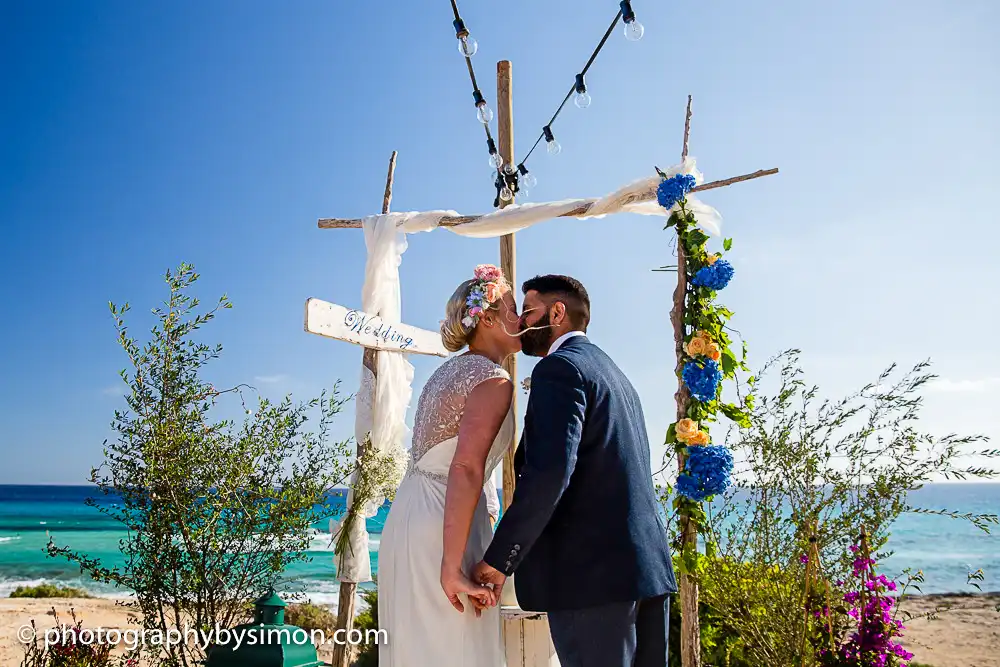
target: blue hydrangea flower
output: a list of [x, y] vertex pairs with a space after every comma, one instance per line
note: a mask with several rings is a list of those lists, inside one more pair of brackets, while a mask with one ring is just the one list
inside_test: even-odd
[[662, 180], [657, 189], [657, 199], [659, 204], [669, 211], [691, 191], [695, 187], [696, 183], [694, 176], [683, 174], [678, 174], [667, 179]]
[[692, 284], [718, 291], [726, 287], [734, 275], [734, 268], [730, 263], [723, 259], [719, 259], [712, 264], [699, 269], [692, 278]]
[[708, 402], [715, 399], [719, 384], [722, 380], [722, 373], [718, 363], [710, 359], [700, 359], [687, 362], [682, 370], [682, 378], [692, 396], [702, 402]]
[[708, 446], [694, 446], [687, 449], [688, 455], [684, 470], [677, 478], [676, 487], [678, 493], [692, 500], [699, 502], [724, 492], [731, 484], [731, 475], [733, 467], [732, 453], [726, 447], [719, 445], [710, 445]]

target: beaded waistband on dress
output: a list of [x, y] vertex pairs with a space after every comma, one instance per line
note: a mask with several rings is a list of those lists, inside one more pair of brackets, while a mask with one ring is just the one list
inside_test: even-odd
[[407, 471], [407, 475], [416, 474], [435, 481], [447, 484], [448, 476], [444, 474], [434, 473], [421, 469], [411, 460], [410, 464]]

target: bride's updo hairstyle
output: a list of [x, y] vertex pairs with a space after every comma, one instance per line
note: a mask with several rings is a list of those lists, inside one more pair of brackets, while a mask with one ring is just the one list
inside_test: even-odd
[[499, 268], [493, 265], [478, 265], [475, 271], [475, 277], [460, 284], [448, 301], [446, 307], [446, 318], [442, 320], [440, 330], [444, 347], [450, 352], [457, 352], [468, 345], [481, 315], [490, 310], [499, 310], [501, 296], [512, 289]]

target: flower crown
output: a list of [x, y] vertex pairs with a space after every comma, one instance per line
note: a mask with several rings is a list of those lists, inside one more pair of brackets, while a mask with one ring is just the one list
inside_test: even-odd
[[484, 264], [477, 266], [474, 271], [475, 281], [471, 287], [470, 292], [466, 300], [466, 313], [461, 322], [466, 329], [472, 329], [478, 322], [480, 317], [490, 305], [495, 303], [509, 290], [509, 286], [500, 268], [494, 265]]

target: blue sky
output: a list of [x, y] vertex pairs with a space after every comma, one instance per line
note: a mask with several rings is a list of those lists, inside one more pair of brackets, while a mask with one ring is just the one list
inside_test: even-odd
[[[303, 333], [301, 309], [307, 296], [358, 305], [365, 251], [360, 231], [318, 231], [316, 218], [377, 213], [389, 154], [398, 149], [394, 210], [490, 210], [486, 149], [445, 2], [107, 2], [4, 3], [0, 9], [0, 267], [2, 382], [0, 386], [0, 483], [71, 483], [84, 481], [121, 399], [117, 371], [126, 362], [116, 343], [107, 301], [132, 302], [136, 332], [149, 326], [148, 310], [164, 297], [163, 271], [187, 260], [203, 274], [197, 293], [208, 301], [227, 291], [234, 304], [207, 332], [227, 349], [210, 374], [217, 385], [248, 381], [267, 395], [308, 398], [341, 377], [348, 392], [356, 387], [361, 350]], [[785, 347], [802, 347], [807, 378], [834, 395], [862, 385], [893, 360], [905, 365], [930, 357], [943, 380], [928, 392], [924, 425], [931, 431], [999, 434], [1000, 360], [995, 350], [998, 233], [989, 197], [996, 193], [1000, 88], [1000, 6], [990, 0], [811, 3], [668, 3], [635, 1], [647, 35], [635, 44], [616, 32], [587, 78], [594, 104], [584, 111], [569, 105], [554, 128], [564, 152], [555, 159], [537, 152], [529, 164], [540, 181], [532, 200], [599, 195], [678, 160], [686, 94], [696, 97], [691, 150], [709, 180], [776, 166], [782, 174], [704, 195], [722, 213], [737, 275], [723, 297], [750, 346], [754, 366]], [[617, 359], [642, 394], [653, 444], [661, 442], [673, 401], [668, 313], [672, 275], [649, 270], [671, 262], [670, 238], [656, 219], [622, 216], [596, 221], [554, 220], [518, 234], [518, 279], [544, 272], [572, 273], [587, 285], [595, 307], [591, 336]], [[481, 47], [475, 59], [482, 89], [495, 107], [495, 61], [513, 60], [516, 152], [523, 156], [616, 11], [615, 1], [513, 0], [504, 4], [465, 1], [462, 14]], [[404, 321], [432, 329], [442, 316], [445, 299], [476, 263], [499, 261], [498, 241], [466, 239], [441, 230], [412, 237], [402, 267]], [[438, 362], [415, 358], [417, 391]]]

